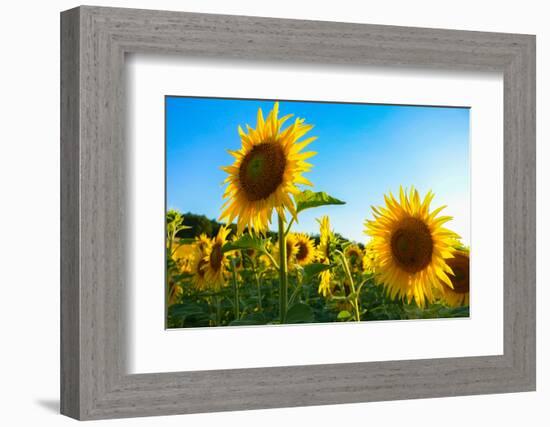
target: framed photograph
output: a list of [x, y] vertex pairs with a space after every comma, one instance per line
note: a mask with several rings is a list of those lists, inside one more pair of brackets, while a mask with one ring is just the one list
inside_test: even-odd
[[[169, 96], [165, 99], [166, 135], [166, 262], [167, 328], [176, 328], [413, 319], [422, 318], [469, 317], [469, 135], [469, 108], [300, 101], [277, 101]], [[436, 194], [453, 205], [453, 217], [439, 214], [444, 208], [429, 208]], [[399, 184], [405, 180], [436, 189], [423, 195], [415, 187], [405, 188]], [[399, 194], [387, 193], [383, 208], [370, 208], [384, 199], [381, 189], [396, 187]], [[256, 121], [255, 127], [236, 128], [235, 121], [243, 123], [252, 116]], [[311, 122], [293, 115], [297, 110]], [[314, 191], [317, 186], [330, 192]], [[220, 167], [229, 159], [231, 165]]]
[[535, 390], [535, 37], [530, 35], [459, 31], [84, 6], [61, 13], [61, 412], [81, 420], [329, 404]]

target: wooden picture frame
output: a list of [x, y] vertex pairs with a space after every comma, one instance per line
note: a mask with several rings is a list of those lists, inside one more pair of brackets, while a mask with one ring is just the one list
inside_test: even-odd
[[[535, 36], [529, 35], [493, 33], [186, 13], [82, 6], [61, 13], [61, 413], [81, 420], [315, 405], [535, 390]], [[502, 72], [504, 81], [504, 321], [503, 355], [436, 359], [145, 374], [126, 374], [125, 276], [125, 167], [124, 62], [126, 53], [178, 54], [182, 56], [255, 59], [355, 66], [359, 65], [410, 66], [454, 70], [485, 70]]]

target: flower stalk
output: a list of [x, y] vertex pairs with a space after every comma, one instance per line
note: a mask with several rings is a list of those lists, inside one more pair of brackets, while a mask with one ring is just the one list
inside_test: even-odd
[[345, 256], [345, 254], [338, 250], [336, 251], [340, 256], [342, 261], [342, 265], [345, 273], [350, 283], [351, 291], [353, 295], [353, 298], [351, 302], [354, 309], [354, 316], [355, 320], [359, 322], [361, 320], [360, 318], [359, 299], [359, 295], [356, 290], [352, 274]]
[[232, 268], [231, 269], [232, 279], [234, 291], [234, 312], [235, 318], [237, 321], [240, 317], [239, 298], [239, 289], [237, 281], [236, 272], [236, 268], [235, 259], [233, 256], [231, 259], [231, 264]]
[[253, 272], [256, 283], [257, 288], [258, 304], [258, 310], [261, 311], [262, 309], [262, 300], [261, 285], [258, 274], [255, 267]]
[[280, 306], [280, 322], [281, 324], [285, 323], [287, 308], [287, 295], [288, 281], [287, 264], [286, 245], [285, 222], [283, 217], [280, 213], [278, 216], [278, 229], [279, 251], [279, 266], [280, 286], [279, 290]]
[[221, 326], [221, 304], [220, 297], [217, 295], [215, 295], [216, 314], [216, 326]]

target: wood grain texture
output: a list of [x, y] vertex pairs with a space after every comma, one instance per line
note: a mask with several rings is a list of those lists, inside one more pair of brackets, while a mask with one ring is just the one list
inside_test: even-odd
[[71, 10], [64, 14], [61, 21], [61, 77], [62, 99], [60, 115], [61, 119], [61, 130], [60, 162], [62, 166], [61, 177], [61, 222], [60, 226], [61, 230], [61, 300], [61, 368], [60, 372], [61, 400], [61, 412], [73, 417], [78, 417], [80, 412], [80, 386], [79, 327], [80, 321], [79, 302], [80, 298], [79, 279], [79, 169], [79, 98], [80, 94], [79, 81], [79, 10]]
[[[535, 36], [461, 31], [171, 12], [89, 7], [85, 6], [62, 13], [62, 115], [62, 267], [62, 370], [61, 387], [62, 413], [78, 419], [92, 419], [238, 410], [535, 390]], [[125, 256], [128, 236], [124, 221], [127, 210], [124, 58], [127, 53], [175, 54], [190, 57], [207, 57], [290, 62], [297, 66], [340, 66], [360, 68], [365, 65], [498, 71], [504, 74], [504, 355], [497, 356], [208, 371], [128, 375], [125, 366], [126, 355], [125, 296], [129, 274]]]

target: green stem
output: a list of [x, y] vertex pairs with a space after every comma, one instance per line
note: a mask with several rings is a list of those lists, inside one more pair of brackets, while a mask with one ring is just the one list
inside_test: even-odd
[[220, 299], [218, 295], [215, 295], [216, 311], [216, 326], [220, 326], [221, 320], [221, 308]]
[[346, 259], [345, 254], [340, 251], [336, 251], [340, 255], [345, 272], [350, 282], [350, 286], [353, 294], [354, 294], [354, 298], [352, 304], [354, 308], [355, 315], [356, 321], [360, 321], [359, 299], [359, 295], [356, 292], [352, 274]]
[[231, 262], [232, 268], [231, 270], [232, 274], [232, 278], [234, 290], [234, 295], [235, 303], [234, 305], [235, 319], [238, 320], [240, 316], [239, 309], [239, 291], [236, 274], [235, 259], [236, 258], [231, 258]]
[[[261, 289], [261, 285], [258, 273], [256, 264], [253, 258], [247, 255], [246, 255], [252, 267], [252, 271], [254, 276], [257, 288], [258, 302], [258, 310], [261, 311], [262, 309], [262, 303], [261, 298], [262, 300]], [[244, 258], [244, 252], [243, 254], [243, 260]]]
[[294, 217], [292, 217], [291, 220], [290, 220], [285, 232], [285, 236], [287, 236], [290, 231], [292, 225], [294, 221]]
[[256, 270], [254, 267], [254, 275], [256, 283], [257, 288], [258, 300], [258, 310], [261, 311], [262, 311], [262, 301], [261, 288], [261, 284]]
[[274, 258], [270, 253], [266, 251], [267, 252], [263, 252], [270, 260], [275, 268], [275, 269], [279, 270], [279, 266], [275, 259]]
[[289, 305], [292, 305], [294, 301], [294, 300], [298, 295], [302, 289], [302, 281], [301, 276], [298, 272], [297, 275], [296, 279], [297, 279], [296, 283], [296, 287], [291, 295], [291, 296], [289, 299]]
[[279, 249], [279, 253], [280, 257], [279, 262], [280, 290], [279, 288], [280, 310], [280, 324], [286, 323], [285, 322], [287, 307], [287, 290], [288, 282], [287, 271], [286, 248], [285, 223], [284, 218], [280, 215], [278, 215], [278, 227]]

